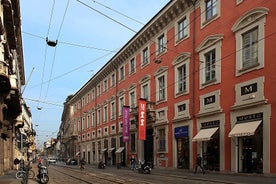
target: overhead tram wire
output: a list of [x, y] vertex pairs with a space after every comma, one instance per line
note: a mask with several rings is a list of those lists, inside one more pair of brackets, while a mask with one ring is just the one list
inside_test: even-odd
[[[41, 98], [42, 88], [44, 81], [45, 68], [47, 55], [47, 43], [45, 46], [44, 58], [43, 67], [41, 81], [42, 81], [41, 83], [39, 95], [39, 101]], [[46, 38], [48, 38], [49, 33], [52, 20], [54, 7], [55, 5], [55, 0], [53, 0], [52, 8], [51, 9], [50, 18], [48, 26], [47, 35], [46, 33]], [[37, 106], [38, 110], [40, 108], [39, 105], [40, 107], [39, 102]]]
[[[54, 65], [57, 51], [57, 47], [55, 46], [53, 58], [51, 67], [50, 74], [47, 87], [46, 89], [45, 98], [44, 96], [44, 101], [45, 101], [48, 95], [50, 84], [53, 72]], [[70, 0], [67, 0], [67, 2], [64, 14], [63, 15], [62, 21], [60, 26], [56, 40], [56, 44], [57, 42], [57, 41], [61, 33], [61, 31], [65, 18], [69, 5]]]
[[94, 8], [83, 2], [79, 0], [75, 0], [77, 1], [83, 5], [100, 14], [116, 23], [122, 26], [135, 33], [138, 33], [138, 31], [136, 31], [128, 26], [120, 22], [105, 14], [98, 10], [97, 10]]
[[94, 0], [90, 0], [93, 1], [95, 3], [100, 5], [118, 14], [123, 16], [124, 17], [125, 17], [133, 21], [135, 21], [135, 22], [140, 24], [144, 26], [145, 24], [141, 22], [140, 21], [135, 19], [131, 17], [116, 10], [111, 8], [112, 7], [109, 7], [105, 5]]
[[[83, 45], [75, 43], [72, 43], [64, 41], [60, 41], [57, 43], [61, 44], [73, 46], [77, 47], [90, 49], [95, 50], [109, 52], [116, 52], [116, 50], [111, 50], [103, 48], [98, 48], [93, 46]], [[44, 42], [46, 38], [35, 34], [23, 31], [22, 33], [26, 34], [27, 35], [35, 37], [43, 40]]]
[[[79, 70], [80, 69], [85, 67], [91, 64], [92, 63], [93, 63], [103, 58], [108, 56], [109, 55], [114, 53], [112, 52], [110, 52], [97, 58], [91, 61], [80, 66], [69, 71], [55, 77], [50, 80], [51, 81], [56, 80], [65, 76], [69, 74]], [[38, 85], [34, 85], [29, 88], [32, 88], [36, 87], [42, 84], [36, 84]], [[47, 83], [48, 82], [50, 81], [45, 81], [43, 84]]]

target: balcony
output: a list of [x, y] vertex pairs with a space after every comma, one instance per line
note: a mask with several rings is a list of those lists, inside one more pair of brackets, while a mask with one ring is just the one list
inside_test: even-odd
[[10, 81], [8, 73], [8, 66], [6, 62], [0, 61], [0, 92], [8, 92], [6, 91], [10, 90], [11, 84], [10, 86]]

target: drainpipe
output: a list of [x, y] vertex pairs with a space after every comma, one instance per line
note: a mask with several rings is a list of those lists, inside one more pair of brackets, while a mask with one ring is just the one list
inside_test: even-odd
[[196, 1], [198, 0], [194, 0], [192, 1], [193, 7], [193, 36], [192, 40], [193, 38], [192, 49], [193, 49], [192, 60], [193, 64], [192, 65], [192, 73], [193, 71], [192, 80], [192, 117], [195, 117], [195, 67], [196, 57], [195, 59], [196, 51]]
[[[195, 86], [196, 82], [195, 75], [196, 71], [195, 70], [196, 64], [195, 66], [196, 58], [196, 39], [196, 4], [197, 0], [192, 0], [193, 10], [193, 26], [192, 49], [193, 49], [192, 54], [192, 115], [191, 115], [194, 127], [193, 128], [193, 132], [197, 126], [195, 118]], [[197, 151], [197, 146], [196, 149]], [[194, 158], [193, 160], [195, 160]], [[194, 154], [193, 155], [194, 157]]]

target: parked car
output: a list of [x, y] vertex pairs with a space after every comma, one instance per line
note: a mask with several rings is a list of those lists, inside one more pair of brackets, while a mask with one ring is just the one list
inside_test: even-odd
[[54, 163], [58, 162], [57, 161], [57, 158], [53, 157], [48, 157], [47, 161], [49, 164]]
[[66, 161], [66, 165], [77, 165], [78, 163], [78, 161], [76, 159], [70, 158]]

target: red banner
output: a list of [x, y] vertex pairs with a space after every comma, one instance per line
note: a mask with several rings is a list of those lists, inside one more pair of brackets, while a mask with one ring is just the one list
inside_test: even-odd
[[139, 122], [138, 129], [138, 139], [141, 140], [146, 140], [146, 100], [144, 99], [139, 99], [138, 102], [138, 124]]

